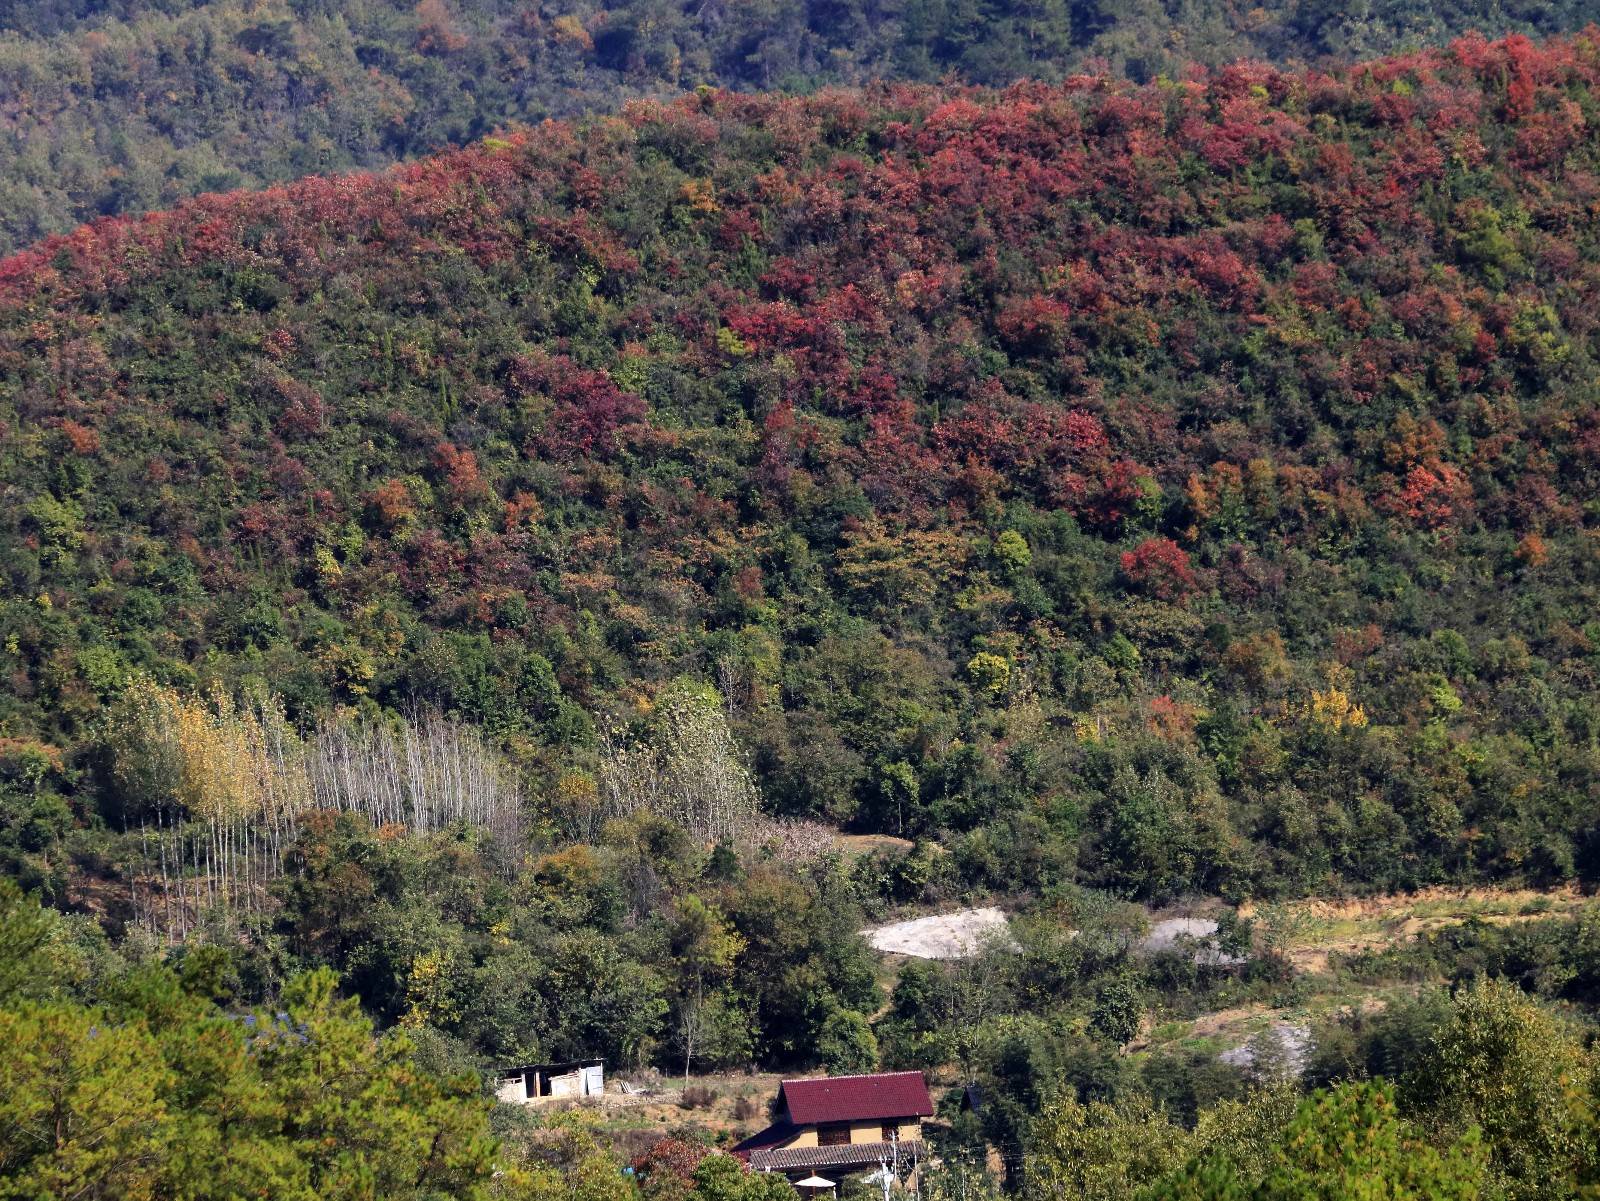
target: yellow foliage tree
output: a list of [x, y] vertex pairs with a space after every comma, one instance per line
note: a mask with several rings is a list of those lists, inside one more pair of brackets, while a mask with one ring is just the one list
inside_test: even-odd
[[219, 685], [203, 696], [187, 696], [144, 677], [132, 681], [111, 727], [116, 777], [130, 799], [156, 806], [176, 804], [190, 817], [213, 822], [228, 822], [289, 813], [302, 807], [307, 795], [299, 744], [276, 698], [259, 698], [242, 707]]
[[1354, 701], [1349, 694], [1331, 682], [1326, 690], [1312, 690], [1307, 715], [1314, 724], [1332, 730], [1355, 729], [1365, 727], [1369, 722], [1362, 706]]
[[131, 811], [137, 811], [146, 861], [134, 874], [160, 872], [159, 902], [152, 883], [141, 920], [181, 935], [201, 910], [218, 905], [225, 915], [238, 905], [258, 904], [267, 881], [281, 868], [282, 847], [293, 837], [297, 815], [309, 806], [311, 796], [302, 747], [276, 698], [257, 696], [242, 703], [216, 685], [202, 696], [189, 696], [142, 676], [130, 683], [106, 730], [115, 776]]

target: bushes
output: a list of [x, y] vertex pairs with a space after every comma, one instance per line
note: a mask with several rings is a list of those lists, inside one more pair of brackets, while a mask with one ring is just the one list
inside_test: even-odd
[[688, 1085], [679, 1092], [678, 1103], [681, 1108], [688, 1110], [708, 1108], [718, 1100], [721, 1095], [717, 1090], [701, 1085]]

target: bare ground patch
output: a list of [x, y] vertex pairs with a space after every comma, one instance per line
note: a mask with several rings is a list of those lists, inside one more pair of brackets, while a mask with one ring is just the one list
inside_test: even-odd
[[1568, 915], [1593, 902], [1573, 886], [1553, 890], [1431, 887], [1413, 893], [1354, 898], [1320, 898], [1258, 906], [1242, 905], [1240, 916], [1256, 918], [1268, 941], [1300, 971], [1315, 974], [1328, 972], [1333, 954], [1350, 954], [1390, 946], [1429, 932], [1475, 918], [1493, 924], [1506, 925]]
[[992, 945], [1015, 945], [1010, 935], [1008, 919], [1002, 910], [994, 907], [984, 907], [928, 916], [892, 923], [862, 931], [874, 949], [882, 953], [929, 959], [952, 959], [969, 957]]

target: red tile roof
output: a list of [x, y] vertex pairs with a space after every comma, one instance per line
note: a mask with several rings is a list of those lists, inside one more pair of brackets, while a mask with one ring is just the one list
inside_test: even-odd
[[782, 1081], [779, 1100], [787, 1109], [789, 1120], [799, 1126], [828, 1122], [873, 1120], [933, 1115], [934, 1110], [923, 1074], [918, 1071]]

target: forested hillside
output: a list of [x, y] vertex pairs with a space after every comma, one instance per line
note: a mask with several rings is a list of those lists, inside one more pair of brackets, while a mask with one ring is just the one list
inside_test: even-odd
[[1309, 0], [1259, 7], [1214, 0], [1042, 0], [914, 0], [661, 3], [657, 0], [531, 5], [502, 0], [45, 0], [0, 3], [0, 252], [101, 215], [161, 208], [198, 192], [279, 182], [312, 173], [375, 167], [485, 135], [504, 125], [616, 109], [628, 97], [674, 94], [700, 86], [800, 90], [881, 79], [938, 80], [948, 76], [991, 86], [1103, 67], [1141, 80], [1250, 56], [1286, 65], [1372, 56], [1439, 42], [1470, 30], [1545, 34], [1578, 29], [1593, 13], [1582, 0], [1454, 0], [1445, 4], [1384, 0], [1358, 5]]
[[[755, 810], [941, 843], [893, 888], [1036, 890], [1076, 881], [1155, 900], [1194, 891], [1235, 897], [1454, 879], [1562, 880], [1592, 870], [1599, 779], [1595, 538], [1600, 420], [1595, 381], [1600, 46], [1588, 36], [1545, 44], [1475, 39], [1330, 75], [1245, 66], [1143, 87], [1096, 77], [998, 92], [901, 86], [793, 100], [712, 92], [484, 143], [388, 173], [308, 181], [91, 226], [0, 264], [0, 552], [6, 843], [17, 872], [64, 895], [73, 828], [200, 815], [209, 797], [136, 759], [137, 731], [178, 726], [188, 697], [254, 698], [250, 727], [304, 735], [332, 716], [437, 712], [476, 728], [510, 766], [503, 811], [533, 814], [516, 838], [585, 841], [619, 797], [678, 796], [721, 809], [672, 814], [705, 841], [735, 838]], [[369, 754], [321, 741], [304, 793], [343, 808], [335, 765]]]
[[[105, 219], [0, 261], [0, 1195], [371, 1200], [784, 1201], [795, 1194], [719, 1151], [762, 1125], [777, 1079], [748, 1072], [926, 1070], [940, 1108], [928, 1124], [927, 1201], [1545, 1200], [1600, 1186], [1600, 32], [1540, 42], [1475, 37], [1332, 71], [1228, 65], [1143, 82], [1106, 71], [996, 90], [954, 82], [741, 96], [708, 87], [378, 171], [207, 197]], [[600, 1058], [631, 1088], [568, 1110], [490, 1105], [485, 1076], [509, 1064]], [[948, 962], [873, 953], [862, 927], [888, 917], [983, 902], [994, 940]], [[424, 4], [410, 63], [521, 52], [459, 14]], [[38, 36], [122, 37], [126, 13], [28, 6]], [[313, 108], [218, 102], [262, 154]], [[590, 77], [607, 20], [552, 18]], [[1136, 24], [1070, 27], [1071, 55]], [[1311, 10], [1247, 19], [1269, 41]]]

